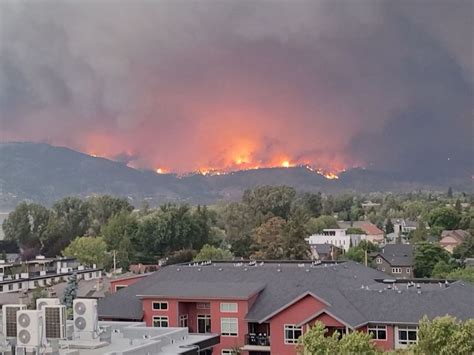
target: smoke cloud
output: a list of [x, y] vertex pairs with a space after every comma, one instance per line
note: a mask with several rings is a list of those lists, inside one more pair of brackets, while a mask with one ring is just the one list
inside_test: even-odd
[[171, 0], [149, 1], [70, 1], [48, 0], [30, 1], [0, 0], [0, 141], [22, 140], [46, 142], [116, 159], [135, 167], [184, 172], [200, 169], [231, 169], [306, 163], [332, 172], [356, 166], [407, 173], [415, 177], [431, 175], [471, 175], [474, 60], [472, 43], [473, 1], [462, 0], [404, 1], [375, 0], [261, 1], [193, 1]]

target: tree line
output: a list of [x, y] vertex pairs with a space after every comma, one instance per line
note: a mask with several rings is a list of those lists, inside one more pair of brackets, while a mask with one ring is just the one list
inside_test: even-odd
[[[410, 238], [419, 242], [425, 241], [429, 234], [440, 234], [442, 229], [461, 228], [473, 231], [471, 196], [460, 194], [453, 196], [416, 193], [400, 195], [386, 194], [358, 194], [324, 195], [320, 193], [300, 192], [289, 186], [263, 186], [245, 191], [240, 201], [206, 206], [192, 206], [185, 204], [167, 203], [152, 209], [145, 203], [137, 210], [126, 199], [107, 196], [100, 196], [84, 199], [69, 197], [62, 199], [49, 208], [38, 204], [25, 202], [18, 205], [3, 223], [3, 229], [7, 240], [16, 241], [20, 246], [23, 259], [29, 259], [40, 253], [47, 256], [70, 255], [79, 256], [87, 264], [95, 263], [109, 266], [114, 252], [119, 267], [127, 267], [131, 262], [154, 263], [161, 259], [167, 259], [169, 263], [193, 260], [243, 258], [272, 259], [307, 259], [311, 255], [305, 238], [326, 228], [337, 228], [337, 220], [368, 220], [390, 233], [391, 218], [408, 218], [426, 225]], [[376, 203], [378, 207], [364, 208], [363, 202], [369, 200]], [[360, 258], [362, 254], [360, 250], [354, 250], [354, 259]], [[462, 203], [468, 203], [470, 207], [463, 207]]]

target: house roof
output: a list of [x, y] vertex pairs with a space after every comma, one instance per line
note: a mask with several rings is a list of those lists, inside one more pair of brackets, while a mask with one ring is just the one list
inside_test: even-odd
[[367, 235], [379, 235], [385, 233], [375, 225], [370, 222], [364, 221], [355, 221], [351, 222], [345, 221], [339, 221], [338, 223], [339, 227], [344, 229], [353, 228], [359, 228], [363, 230]]
[[386, 260], [390, 265], [395, 266], [411, 266], [413, 263], [413, 245], [407, 244], [386, 244], [375, 256], [379, 256]]
[[468, 235], [469, 237], [469, 232], [462, 230], [444, 230], [441, 235], [441, 239], [448, 237], [452, 237], [453, 238], [459, 242], [462, 242]]
[[325, 310], [335, 317], [353, 327], [370, 322], [380, 321], [395, 322], [417, 322], [424, 313], [430, 316], [452, 314], [462, 319], [474, 316], [474, 301], [471, 296], [473, 286], [460, 283], [455, 283], [448, 287], [429, 284], [422, 284], [419, 288], [400, 286], [399, 290], [391, 289], [382, 280], [387, 278], [386, 274], [351, 261], [342, 263], [313, 265], [309, 262], [303, 263], [268, 263], [251, 266], [241, 263], [237, 264], [220, 262], [202, 266], [174, 265], [165, 267], [145, 278], [99, 301], [99, 315], [104, 318], [125, 319], [139, 319], [143, 318], [140, 296], [152, 295], [173, 298], [190, 298], [209, 299], [220, 298], [237, 299], [258, 293], [258, 296], [246, 316], [247, 321], [263, 322], [304, 297], [313, 297], [325, 304]]

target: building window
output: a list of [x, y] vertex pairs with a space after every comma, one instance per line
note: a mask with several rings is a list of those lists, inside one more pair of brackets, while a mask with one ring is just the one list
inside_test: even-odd
[[238, 336], [238, 319], [236, 318], [221, 318], [221, 335], [224, 336]]
[[167, 328], [169, 324], [167, 316], [153, 316], [153, 327], [156, 327]]
[[0, 285], [0, 292], [3, 292], [3, 285]]
[[302, 327], [298, 327], [294, 325], [284, 325], [284, 343], [287, 344], [296, 344], [298, 340], [298, 339], [302, 334]]
[[13, 284], [9, 284], [8, 287], [8, 288], [10, 291], [13, 290]]
[[374, 340], [386, 340], [387, 338], [387, 330], [385, 325], [369, 325], [368, 330], [368, 332], [372, 334]]
[[155, 310], [168, 310], [168, 302], [160, 301], [154, 301], [152, 304], [152, 309]]
[[402, 269], [400, 268], [392, 268], [392, 273], [396, 274], [400, 274], [402, 271]]
[[196, 309], [210, 309], [210, 303], [204, 303], [200, 302], [202, 303], [197, 303], [196, 305]]
[[397, 332], [396, 347], [403, 348], [408, 346], [412, 344], [416, 344], [417, 342], [417, 338], [418, 328], [415, 326], [398, 326], [397, 328]]
[[188, 327], [188, 315], [186, 314], [182, 315], [180, 315], [179, 321], [179, 325], [180, 327], [184, 327], [184, 328]]
[[229, 349], [224, 349], [221, 351], [221, 355], [237, 355], [237, 352], [235, 350]]
[[198, 315], [197, 317], [198, 329], [198, 333], [210, 333], [211, 331], [211, 316], [209, 315]]
[[379, 256], [377, 259], [376, 257], [376, 263], [378, 264], [382, 264], [382, 260]]
[[237, 303], [220, 303], [220, 311], [222, 312], [235, 313], [238, 311], [238, 307]]
[[411, 273], [411, 269], [410, 268], [406, 268], [406, 273], [409, 273], [407, 274]]
[[116, 285], [115, 287], [115, 291], [119, 291], [119, 290], [127, 287], [127, 285]]

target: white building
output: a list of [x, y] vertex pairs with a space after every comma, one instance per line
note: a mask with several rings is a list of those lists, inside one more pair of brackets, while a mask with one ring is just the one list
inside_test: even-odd
[[346, 252], [348, 251], [350, 247], [356, 246], [363, 240], [365, 236], [361, 235], [350, 235], [346, 234], [346, 229], [324, 229], [322, 233], [312, 235], [306, 239], [310, 245], [311, 249], [314, 249], [313, 245], [322, 244], [331, 244], [342, 249]]

